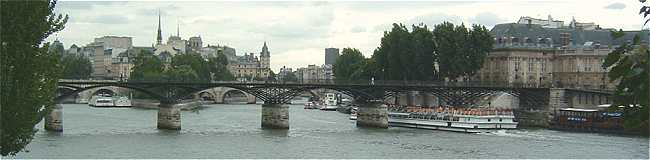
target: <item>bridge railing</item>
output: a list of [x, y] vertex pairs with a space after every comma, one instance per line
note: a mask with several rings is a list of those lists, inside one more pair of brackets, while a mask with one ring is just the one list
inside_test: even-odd
[[[504, 81], [463, 81], [459, 82], [441, 81], [416, 81], [394, 80], [346, 80], [324, 79], [309, 79], [311, 80], [289, 81], [268, 80], [266, 81], [213, 81], [209, 83], [249, 84], [281, 84], [304, 85], [365, 85], [388, 86], [424, 86], [433, 87], [437, 86], [454, 87], [492, 87], [515, 88], [549, 88], [550, 85], [531, 83], [512, 83]], [[58, 82], [78, 82], [83, 83], [83, 82], [106, 83], [114, 82], [133, 83], [205, 83], [207, 82], [180, 81], [170, 81], [166, 80], [154, 81], [132, 81], [104, 80], [83, 80], [61, 79]]]
[[246, 83], [256, 83], [279, 84], [284, 84], [307, 85], [366, 85], [389, 86], [443, 86], [466, 87], [496, 87], [519, 88], [547, 88], [551, 86], [547, 85], [543, 85], [528, 83], [511, 83], [503, 81], [468, 81], [460, 82], [438, 81], [414, 81], [392, 80], [343, 80], [321, 79], [310, 79], [312, 80], [294, 81], [261, 81], [243, 82]]

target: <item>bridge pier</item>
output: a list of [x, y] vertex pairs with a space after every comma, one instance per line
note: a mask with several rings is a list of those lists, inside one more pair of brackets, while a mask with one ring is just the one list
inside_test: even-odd
[[63, 131], [63, 126], [62, 115], [63, 109], [61, 105], [59, 104], [55, 104], [52, 108], [52, 109], [45, 118], [45, 120], [44, 129], [48, 131], [61, 132]]
[[180, 130], [181, 128], [181, 114], [180, 107], [175, 104], [161, 103], [159, 106], [158, 110], [157, 123], [157, 129], [176, 130]]
[[261, 127], [265, 129], [289, 129], [289, 109], [287, 105], [277, 104], [264, 103], [262, 106]]
[[416, 106], [416, 102], [418, 93], [417, 91], [408, 91], [406, 95], [407, 97], [407, 106]]
[[256, 104], [256, 97], [252, 95], [247, 95], [249, 94], [246, 95], [247, 99], [247, 104]]
[[432, 103], [433, 100], [432, 99], [433, 97], [431, 93], [427, 92], [423, 92], [421, 93], [422, 99], [422, 106], [425, 107], [429, 107], [433, 106]]
[[360, 104], [357, 114], [357, 118], [356, 125], [359, 127], [383, 128], [388, 128], [388, 115], [387, 106], [381, 103], [366, 103], [364, 104]]

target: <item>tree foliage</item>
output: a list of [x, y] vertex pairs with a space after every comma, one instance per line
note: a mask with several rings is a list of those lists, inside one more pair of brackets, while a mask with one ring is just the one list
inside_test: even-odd
[[63, 78], [66, 79], [89, 79], [92, 72], [92, 66], [89, 59], [86, 57], [82, 55], [78, 55], [64, 54], [62, 58], [61, 59], [61, 63], [63, 71]]
[[[403, 24], [393, 24], [393, 28], [389, 31], [385, 32], [381, 40], [380, 46], [374, 52], [371, 61], [367, 61], [366, 71], [360, 73], [357, 75], [372, 73], [377, 79], [396, 80], [410, 80], [419, 81], [438, 80], [441, 76], [445, 78], [454, 79], [463, 76], [470, 76], [480, 69], [487, 54], [490, 50], [494, 41], [486, 28], [479, 25], [473, 25], [471, 29], [467, 29], [464, 25], [455, 26], [453, 23], [446, 22], [436, 25], [433, 31], [429, 29], [427, 25], [412, 25], [411, 32]], [[439, 72], [435, 67], [436, 62], [439, 66]]]
[[336, 62], [333, 67], [334, 76], [336, 77], [336, 80], [341, 80], [346, 81], [353, 80], [352, 78], [352, 74], [360, 69], [364, 60], [364, 56], [362, 54], [358, 49], [354, 48], [344, 48], [341, 55], [337, 58]]
[[48, 53], [49, 44], [42, 45], [43, 40], [50, 35], [63, 29], [68, 17], [53, 12], [57, 1], [34, 0], [30, 1], [0, 1], [1, 23], [0, 31], [1, 35], [0, 66], [0, 106], [1, 110], [0, 145], [0, 154], [4, 156], [13, 155], [23, 150], [26, 145], [30, 143], [36, 130], [34, 126], [41, 121], [48, 111], [49, 107], [54, 105], [53, 99], [55, 94], [56, 86], [61, 73], [58, 55]]
[[228, 65], [229, 63], [227, 57], [222, 52], [218, 52], [216, 57], [213, 57], [209, 58], [208, 62], [210, 70], [212, 74], [212, 80], [221, 81], [226, 81], [235, 80], [235, 78], [233, 74], [228, 69]]
[[[612, 68], [608, 74], [611, 82], [618, 81], [614, 95], [612, 109], [618, 109], [618, 106], [625, 106], [624, 110], [625, 120], [625, 129], [630, 130], [641, 131], [647, 134], [648, 130], [650, 109], [650, 91], [648, 86], [650, 81], [648, 77], [650, 69], [648, 65], [648, 60], [650, 52], [647, 45], [640, 45], [640, 39], [638, 35], [634, 37], [633, 44], [623, 44], [610, 53], [609, 53], [602, 66]], [[621, 38], [624, 34], [622, 30], [616, 32], [612, 32], [612, 36], [616, 38]]]
[[456, 26], [453, 24], [448, 22], [444, 22], [441, 24], [436, 25], [433, 31], [434, 38], [437, 45], [436, 50], [441, 77], [447, 78], [451, 80], [455, 80], [460, 77], [469, 77], [482, 67], [484, 59], [492, 48], [494, 41], [489, 32], [485, 27], [478, 25], [473, 25], [471, 30], [466, 28], [463, 24]]

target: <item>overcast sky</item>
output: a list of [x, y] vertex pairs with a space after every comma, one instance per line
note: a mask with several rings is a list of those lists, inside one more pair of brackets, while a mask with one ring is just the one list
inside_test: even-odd
[[265, 40], [268, 44], [271, 55], [271, 67], [276, 72], [283, 66], [295, 68], [313, 64], [324, 64], [324, 48], [331, 47], [340, 48], [351, 47], [360, 49], [367, 58], [379, 44], [384, 31], [389, 30], [392, 23], [404, 23], [408, 25], [422, 23], [432, 26], [444, 21], [469, 24], [475, 23], [484, 25], [490, 28], [496, 24], [514, 22], [522, 16], [531, 16], [546, 19], [549, 14], [556, 20], [563, 20], [567, 26], [573, 16], [578, 22], [594, 22], [605, 28], [621, 28], [625, 30], [639, 30], [642, 26], [643, 18], [637, 14], [641, 5], [637, 0], [593, 0], [553, 1], [483, 1], [446, 1], [392, 2], [342, 1], [328, 2], [302, 1], [284, 2], [230, 2], [208, 1], [191, 2], [169, 1], [99, 2], [61, 1], [56, 5], [56, 12], [70, 15], [70, 19], [64, 30], [48, 38], [49, 42], [58, 37], [67, 48], [73, 44], [82, 46], [92, 42], [93, 38], [108, 35], [133, 37], [134, 46], [150, 46], [155, 43], [157, 24], [157, 10], [162, 11], [162, 26], [163, 38], [165, 42], [169, 36], [176, 33], [176, 26], [180, 24], [180, 35], [184, 40], [192, 36], [201, 36], [204, 45], [226, 45], [236, 48], [238, 55], [252, 52], [258, 54]]

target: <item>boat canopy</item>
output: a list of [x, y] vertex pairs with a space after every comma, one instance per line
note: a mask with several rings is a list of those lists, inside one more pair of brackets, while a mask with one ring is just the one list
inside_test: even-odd
[[571, 108], [561, 108], [560, 111], [568, 111], [583, 112], [598, 112], [598, 110], [591, 109], [587, 109]]

